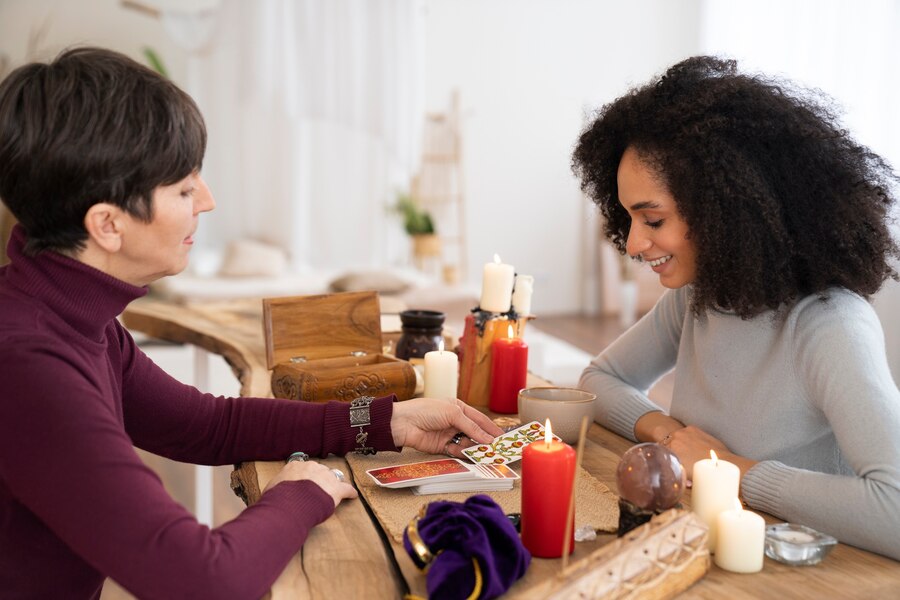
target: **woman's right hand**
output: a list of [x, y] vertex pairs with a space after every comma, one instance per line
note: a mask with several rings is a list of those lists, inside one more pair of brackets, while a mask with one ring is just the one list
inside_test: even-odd
[[330, 468], [320, 463], [312, 461], [290, 461], [270, 480], [263, 491], [264, 494], [279, 483], [286, 481], [310, 480], [332, 497], [335, 507], [344, 499], [352, 499], [358, 497], [357, 491], [351, 484], [339, 481]]

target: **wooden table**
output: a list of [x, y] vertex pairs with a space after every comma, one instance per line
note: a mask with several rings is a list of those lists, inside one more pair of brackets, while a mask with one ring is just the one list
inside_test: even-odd
[[[396, 599], [408, 591], [425, 597], [425, 578], [414, 566], [401, 546], [388, 540], [362, 500], [342, 502], [334, 516], [314, 529], [304, 545], [272, 587], [271, 598], [343, 598], [358, 597]], [[840, 543], [821, 564], [814, 567], [789, 567], [766, 558], [763, 572], [750, 575], [730, 574], [713, 565], [707, 576], [679, 597], [686, 598], [896, 598], [900, 589], [900, 562]], [[125, 326], [164, 340], [195, 344], [224, 357], [241, 381], [241, 395], [270, 397], [269, 372], [266, 368], [260, 301], [243, 301], [181, 305], [143, 299], [132, 304], [123, 315]], [[615, 491], [615, 470], [620, 456], [632, 443], [594, 423], [588, 432], [583, 467]], [[232, 487], [250, 503], [259, 497], [260, 491], [282, 465], [277, 461], [239, 464], [232, 476]], [[530, 586], [558, 572], [560, 560], [534, 559], [526, 576], [515, 585], [505, 597], [526, 597]], [[599, 535], [597, 541], [576, 544], [575, 561], [615, 538], [611, 535]], [[350, 474], [350, 470], [343, 458], [332, 457], [323, 462]], [[536, 378], [528, 384], [541, 382]]]

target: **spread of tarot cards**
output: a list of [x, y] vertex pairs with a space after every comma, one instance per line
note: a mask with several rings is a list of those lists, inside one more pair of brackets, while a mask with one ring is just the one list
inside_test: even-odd
[[447, 458], [435, 460], [370, 469], [366, 472], [379, 486], [389, 488], [401, 488], [412, 487], [415, 494], [420, 495], [440, 493], [479, 491], [500, 491], [512, 489], [514, 480], [520, 478], [517, 473], [505, 465], [477, 464], [469, 464], [455, 458]]
[[[381, 487], [396, 489], [409, 487], [417, 495], [458, 492], [499, 491], [512, 489], [514, 481], [520, 476], [507, 465], [521, 459], [524, 447], [545, 437], [544, 426], [535, 420], [496, 437], [490, 444], [479, 444], [463, 449], [463, 453], [474, 465], [455, 458], [447, 458], [371, 469], [365, 472]], [[552, 439], [561, 441], [558, 436], [553, 435]]]
[[[494, 439], [490, 444], [479, 444], [463, 449], [463, 454], [473, 462], [479, 464], [504, 465], [521, 460], [524, 447], [533, 442], [545, 439], [544, 426], [537, 421], [533, 421], [503, 434]], [[551, 439], [562, 441], [558, 436], [553, 435]]]

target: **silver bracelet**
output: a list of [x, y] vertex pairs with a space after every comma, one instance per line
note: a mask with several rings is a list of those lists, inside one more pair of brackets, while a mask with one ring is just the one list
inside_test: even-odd
[[357, 446], [353, 452], [365, 455], [377, 453], [374, 448], [367, 445], [368, 433], [362, 428], [371, 425], [370, 406], [375, 397], [369, 396], [361, 396], [351, 401], [349, 416], [351, 428], [357, 427], [360, 429], [356, 435], [356, 442]]

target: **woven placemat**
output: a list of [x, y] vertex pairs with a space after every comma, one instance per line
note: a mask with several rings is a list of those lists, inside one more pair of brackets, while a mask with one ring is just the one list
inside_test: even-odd
[[[346, 458], [351, 468], [356, 485], [381, 523], [383, 528], [396, 543], [402, 541], [403, 530], [424, 504], [437, 500], [464, 501], [474, 493], [454, 493], [417, 496], [409, 489], [391, 489], [379, 487], [365, 471], [376, 468], [446, 458], [444, 455], [431, 455], [407, 448], [400, 453], [387, 452], [374, 455], [347, 454]], [[584, 469], [580, 468], [576, 491], [576, 507], [575, 524], [576, 528], [588, 525], [601, 532], [615, 532], [618, 525], [618, 496]], [[521, 512], [521, 480], [516, 480], [513, 490], [505, 491], [479, 492], [490, 496], [507, 513]], [[521, 474], [521, 461], [509, 465]]]

